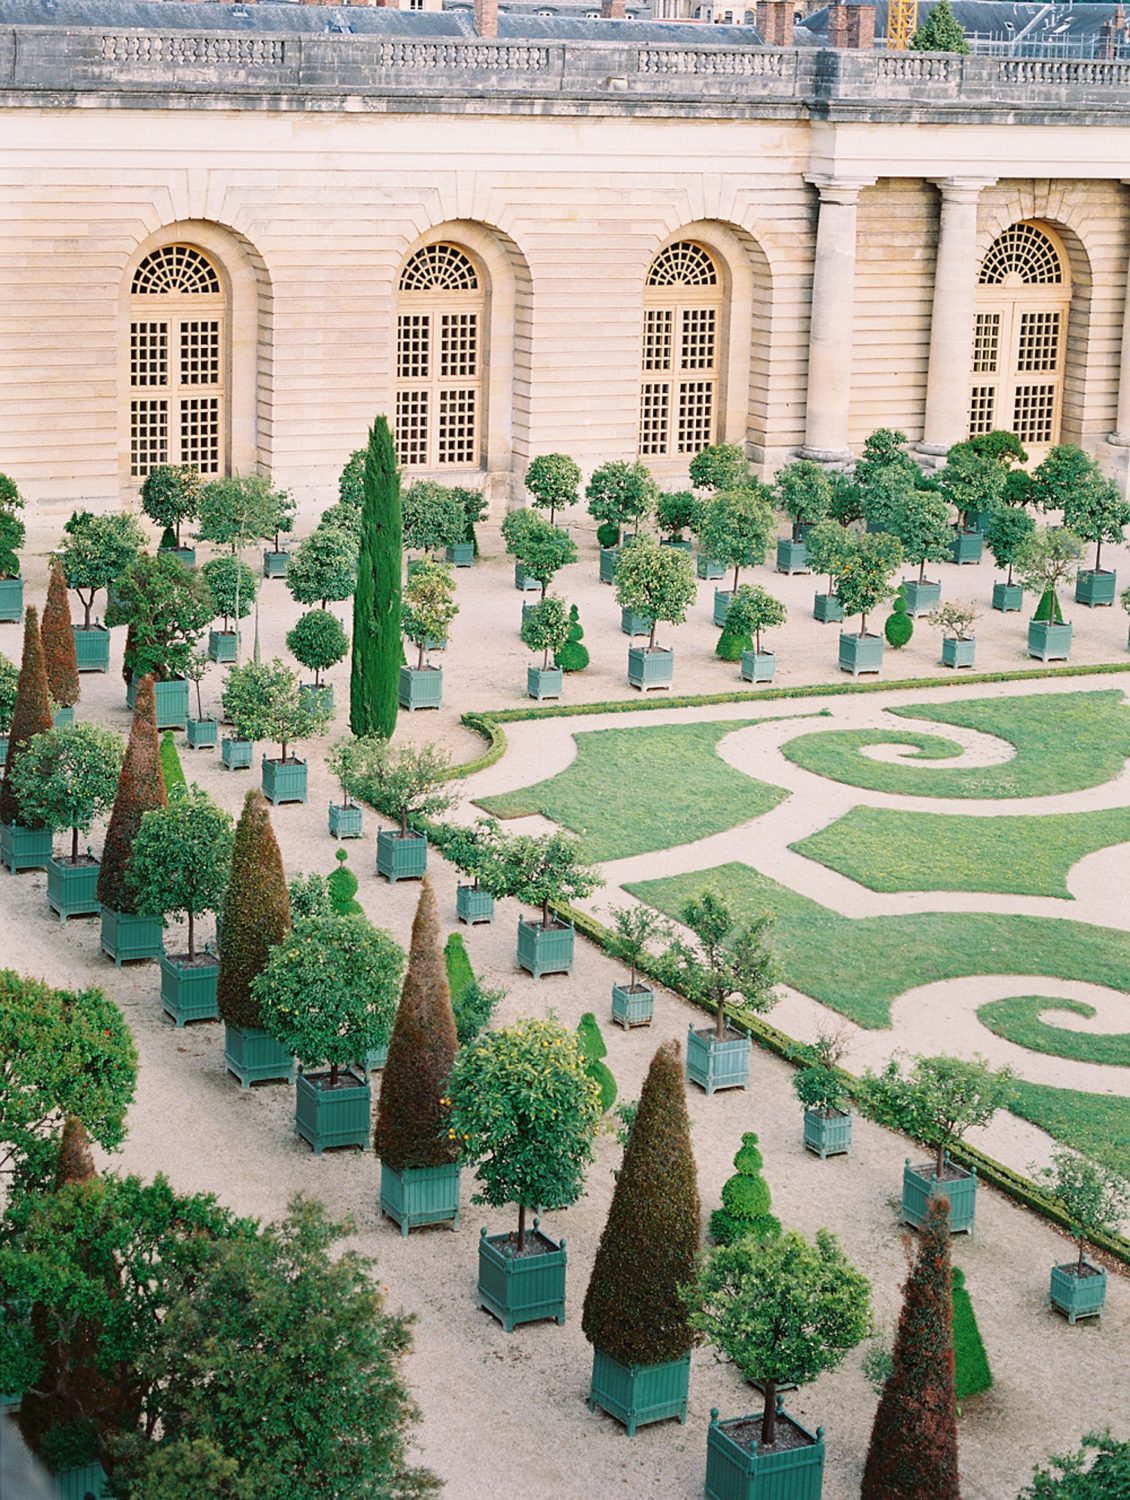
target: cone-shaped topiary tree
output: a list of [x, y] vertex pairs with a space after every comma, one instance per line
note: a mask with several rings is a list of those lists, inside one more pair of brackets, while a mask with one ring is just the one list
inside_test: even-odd
[[97, 898], [102, 905], [118, 913], [136, 913], [136, 897], [127, 877], [130, 858], [145, 812], [166, 806], [167, 798], [161, 768], [152, 676], [145, 676], [139, 683], [129, 739], [119, 778], [109, 825], [105, 839], [97, 887]]
[[381, 1161], [396, 1170], [447, 1165], [458, 1158], [458, 1143], [450, 1137], [445, 1089], [458, 1046], [445, 961], [440, 948], [440, 931], [434, 893], [425, 877], [413, 925], [408, 965], [381, 1083], [374, 1148]]
[[251, 991], [252, 980], [265, 968], [271, 947], [281, 941], [291, 926], [289, 899], [281, 854], [271, 825], [268, 803], [260, 790], [252, 789], [246, 795], [243, 811], [235, 832], [230, 879], [224, 904], [217, 995], [220, 1014], [228, 1026], [254, 1028], [262, 1026], [259, 1001]]
[[763, 1240], [780, 1234], [780, 1222], [770, 1213], [771, 1199], [770, 1189], [762, 1174], [763, 1159], [758, 1148], [758, 1136], [751, 1131], [742, 1135], [742, 1143], [734, 1159], [735, 1173], [724, 1183], [722, 1191], [722, 1207], [712, 1213], [709, 1228], [711, 1238], [718, 1243], [730, 1244], [749, 1235]]
[[592, 1346], [626, 1366], [668, 1363], [686, 1356], [695, 1342], [681, 1288], [692, 1280], [699, 1240], [700, 1210], [679, 1046], [670, 1040], [657, 1049], [646, 1078], [584, 1302], [582, 1329]]
[[52, 559], [48, 591], [42, 619], [41, 632], [49, 692], [52, 702], [61, 707], [72, 707], [80, 698], [80, 683], [66, 580], [58, 559]]
[[904, 1299], [892, 1359], [892, 1365], [875, 1416], [861, 1491], [871, 1500], [959, 1500], [959, 1483], [948, 1199], [934, 1198], [921, 1236], [917, 1257], [904, 1288]]
[[386, 417], [378, 416], [370, 432], [364, 471], [364, 500], [357, 582], [354, 594], [352, 659], [350, 691], [350, 726], [355, 736], [378, 734], [389, 738], [395, 729], [398, 706], [399, 668], [402, 660], [401, 619], [402, 520], [399, 479], [392, 436]]
[[0, 786], [0, 823], [21, 824], [19, 801], [11, 781], [11, 773], [19, 757], [35, 735], [50, 731], [53, 726], [48, 687], [37, 611], [31, 605], [26, 609], [22, 661], [9, 733], [9, 740], [3, 780]]

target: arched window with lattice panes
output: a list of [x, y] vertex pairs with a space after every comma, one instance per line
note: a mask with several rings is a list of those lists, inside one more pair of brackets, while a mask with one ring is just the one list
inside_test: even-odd
[[1059, 441], [1068, 316], [1071, 292], [1066, 257], [1049, 229], [1023, 220], [1010, 226], [991, 244], [982, 262], [978, 279], [973, 346], [969, 431], [970, 437], [997, 429], [1010, 430], [1036, 456]]
[[693, 454], [715, 441], [719, 398], [719, 371], [722, 359], [723, 284], [718, 267], [710, 251], [694, 241], [680, 240], [662, 249], [652, 263], [645, 282], [641, 372], [639, 454], [644, 457], [662, 458]]
[[424, 246], [409, 258], [400, 277], [397, 337], [396, 442], [399, 462], [407, 469], [479, 468], [484, 424], [485, 300], [484, 277], [466, 252], [454, 243], [439, 242]]
[[147, 254], [135, 271], [131, 285], [129, 324], [130, 476], [141, 480], [158, 464], [187, 464], [210, 476], [224, 473], [226, 442], [227, 297], [221, 275], [209, 256], [189, 244], [174, 243]]

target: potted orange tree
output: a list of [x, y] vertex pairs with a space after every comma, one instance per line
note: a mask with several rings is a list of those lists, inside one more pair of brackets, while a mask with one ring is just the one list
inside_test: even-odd
[[859, 632], [841, 631], [839, 639], [839, 668], [856, 676], [864, 672], [881, 671], [884, 651], [884, 636], [867, 632], [867, 615], [894, 592], [892, 576], [902, 559], [902, 547], [897, 537], [881, 532], [850, 533], [838, 562], [835, 591], [845, 617], [860, 615]]
[[589, 515], [598, 523], [597, 538], [600, 547], [599, 566], [600, 583], [614, 583], [626, 527], [637, 527], [651, 513], [658, 501], [657, 486], [645, 464], [639, 461], [612, 460], [593, 471], [585, 491]]
[[742, 568], [762, 565], [765, 561], [770, 542], [775, 533], [776, 523], [771, 504], [772, 491], [752, 478], [743, 488], [720, 490], [700, 503], [697, 521], [700, 553], [734, 571], [731, 590], [719, 589], [714, 590], [713, 622], [718, 627], [724, 627], [731, 594], [738, 588]]
[[377, 833], [376, 872], [391, 881], [422, 878], [426, 870], [428, 841], [425, 833], [411, 824], [446, 812], [455, 796], [445, 788], [450, 772], [450, 760], [446, 752], [431, 744], [394, 749], [380, 736], [367, 736], [354, 741], [353, 763], [346, 768], [349, 788], [353, 796], [395, 821], [398, 827]]
[[1049, 1295], [1052, 1306], [1064, 1313], [1072, 1326], [1081, 1318], [1101, 1315], [1105, 1303], [1107, 1280], [1106, 1269], [1085, 1259], [1087, 1241], [1100, 1233], [1117, 1233], [1130, 1209], [1130, 1187], [1125, 1180], [1098, 1163], [1062, 1147], [1056, 1147], [1052, 1154], [1052, 1165], [1035, 1173], [1036, 1177], [1068, 1216], [1073, 1234], [1079, 1244], [1076, 1261], [1052, 1266]]
[[562, 600], [553, 595], [547, 595], [529, 610], [524, 616], [520, 632], [523, 643], [533, 652], [542, 652], [542, 663], [527, 667], [527, 695], [538, 701], [561, 698], [563, 689], [563, 669], [556, 664], [550, 665], [550, 654], [558, 651], [568, 642], [571, 626], [568, 610]]
[[628, 1031], [633, 1027], [650, 1025], [653, 1017], [655, 990], [639, 975], [639, 965], [649, 942], [658, 937], [669, 940], [672, 934], [669, 926], [655, 909], [642, 903], [633, 906], [614, 908], [612, 912], [613, 924], [607, 942], [608, 952], [615, 958], [627, 965], [629, 970], [627, 983], [612, 985], [612, 1020]]
[[1027, 654], [1043, 661], [1069, 659], [1072, 640], [1072, 624], [1063, 617], [1058, 592], [1075, 569], [1084, 552], [1084, 543], [1074, 532], [1062, 527], [1037, 527], [1018, 548], [1015, 557], [1016, 573], [1022, 588], [1036, 593], [1038, 601], [1036, 609], [1028, 624]]
[[454, 599], [454, 582], [450, 568], [445, 564], [423, 559], [412, 569], [403, 593], [402, 632], [418, 650], [416, 666], [402, 665], [399, 670], [399, 705], [411, 711], [422, 708], [439, 708], [442, 702], [443, 668], [427, 663], [427, 652], [445, 645], [451, 623], [460, 610]]
[[250, 614], [256, 596], [258, 580], [250, 567], [232, 555], [221, 555], [204, 564], [201, 573], [211, 595], [215, 612], [222, 622], [220, 628], [210, 628], [207, 655], [216, 663], [234, 663], [238, 658], [238, 623]]
[[559, 832], [545, 835], [498, 835], [491, 876], [496, 896], [513, 896], [526, 904], [540, 908], [540, 916], [532, 920], [520, 916], [518, 924], [517, 963], [536, 979], [550, 973], [572, 973], [575, 937], [574, 924], [557, 916], [552, 908], [587, 896], [604, 883], [595, 869], [582, 860], [580, 841], [571, 834]]
[[777, 571], [788, 574], [809, 572], [810, 568], [806, 540], [813, 527], [826, 518], [832, 495], [832, 483], [825, 469], [811, 460], [797, 460], [778, 471], [774, 477], [774, 485], [779, 505], [791, 521], [791, 536], [777, 541], [776, 562]]
[[656, 639], [658, 623], [681, 624], [695, 598], [696, 586], [689, 557], [680, 551], [662, 547], [649, 537], [640, 536], [622, 550], [616, 573], [616, 599], [624, 612], [645, 622], [649, 640], [644, 647], [630, 646], [628, 656], [628, 680], [631, 685], [645, 691], [654, 688], [669, 689], [673, 679], [674, 649], [659, 646]]

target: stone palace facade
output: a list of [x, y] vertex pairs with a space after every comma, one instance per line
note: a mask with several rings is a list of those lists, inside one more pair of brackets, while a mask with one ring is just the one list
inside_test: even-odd
[[302, 30], [288, 7], [37, 0], [43, 16], [0, 0], [0, 465], [38, 505], [119, 504], [154, 462], [195, 462], [206, 474], [263, 469], [311, 506], [333, 497], [338, 471], [378, 411], [392, 414], [406, 471], [485, 485], [498, 504], [520, 497], [525, 463], [541, 451], [566, 450], [587, 468], [639, 453], [664, 481], [685, 477], [688, 456], [710, 441], [740, 442], [769, 471], [796, 454], [844, 462], [876, 425], [903, 428], [926, 459], [973, 431], [1012, 427], [1036, 457], [1055, 441], [1079, 442], [1123, 476], [1130, 447], [1130, 63], [765, 47], [700, 30], [611, 21], [566, 23], [570, 37], [503, 17], [496, 38], [477, 37], [467, 16], [367, 11], [367, 30], [327, 28], [327, 9]]

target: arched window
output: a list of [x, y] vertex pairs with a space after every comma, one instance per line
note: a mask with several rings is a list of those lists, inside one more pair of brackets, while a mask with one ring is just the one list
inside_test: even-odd
[[396, 440], [399, 461], [405, 468], [479, 467], [481, 446], [483, 345], [485, 301], [483, 279], [469, 256], [455, 244], [441, 242], [424, 246], [410, 257], [400, 278], [397, 347]]
[[971, 437], [998, 428], [1012, 431], [1029, 450], [1043, 450], [1058, 442], [1070, 290], [1065, 257], [1048, 230], [1026, 220], [1009, 226], [989, 247], [979, 272], [973, 348], [973, 381], [971, 391], [969, 433]]
[[190, 245], [177, 243], [162, 247], [145, 257], [135, 272], [130, 290], [129, 357], [130, 413], [130, 475], [142, 480], [154, 466], [170, 463], [191, 465], [207, 476], [223, 473], [225, 449], [226, 294], [216, 267], [204, 253]]
[[645, 284], [642, 351], [639, 453], [645, 457], [671, 457], [693, 454], [715, 441], [721, 349], [722, 279], [711, 253], [694, 241], [683, 240], [665, 247], [652, 262]]

